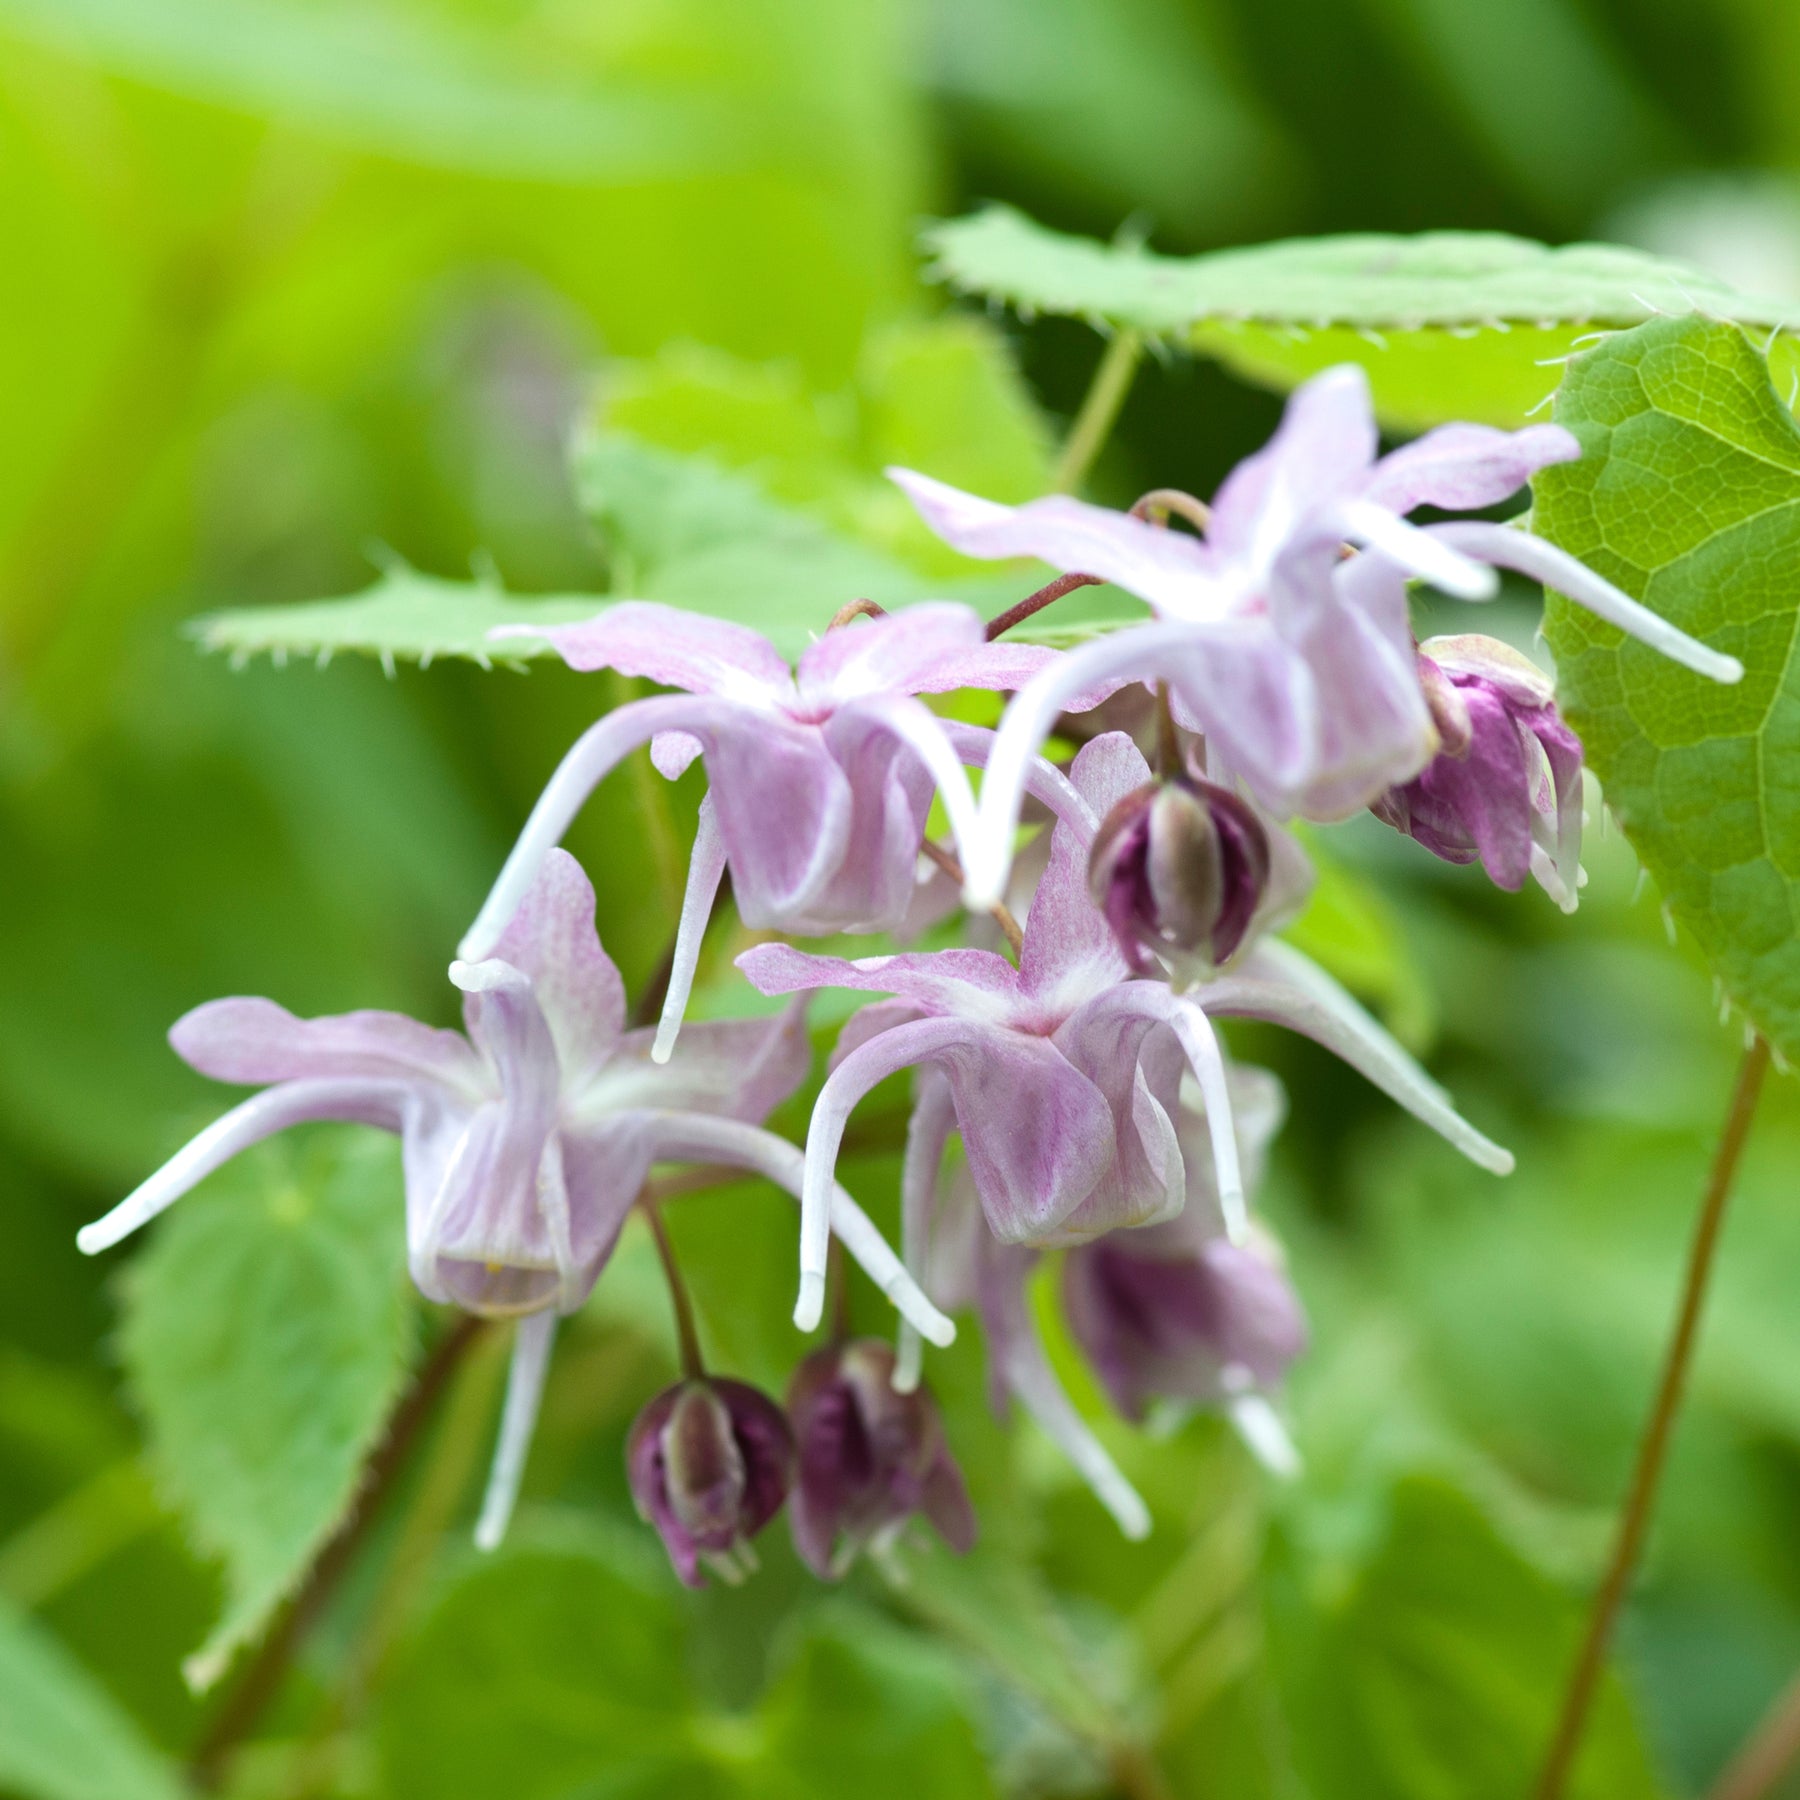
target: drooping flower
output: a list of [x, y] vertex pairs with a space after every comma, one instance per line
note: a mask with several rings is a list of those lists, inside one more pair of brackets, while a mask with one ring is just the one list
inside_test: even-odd
[[[463, 991], [466, 1035], [373, 1010], [303, 1021], [268, 999], [217, 999], [184, 1016], [169, 1034], [176, 1052], [204, 1075], [265, 1090], [225, 1113], [104, 1218], [78, 1234], [84, 1252], [105, 1250], [152, 1218], [249, 1145], [299, 1122], [326, 1120], [366, 1123], [402, 1138], [409, 1269], [425, 1296], [485, 1316], [520, 1320], [496, 1463], [477, 1538], [497, 1543], [518, 1487], [557, 1319], [584, 1303], [654, 1162], [683, 1159], [745, 1168], [799, 1193], [804, 1163], [799, 1151], [758, 1124], [802, 1080], [811, 1057], [801, 1014], [697, 1026], [667, 1064], [652, 1061], [648, 1031], [627, 1031], [623, 983], [594, 932], [594, 892], [574, 858], [557, 850], [546, 859], [488, 961], [452, 964], [451, 977]], [[830, 1199], [832, 1227], [880, 1286], [932, 1336], [949, 1329], [854, 1202], [839, 1189]]]
[[1129, 962], [1140, 973], [1154, 972], [1151, 954], [1213, 966], [1228, 960], [1244, 940], [1267, 892], [1272, 869], [1270, 834], [1253, 808], [1236, 793], [1183, 772], [1131, 792], [1108, 811], [1090, 851], [1089, 888]]
[[[915, 1119], [928, 1122], [910, 1138], [902, 1185], [908, 1261], [926, 1271], [927, 1290], [948, 1310], [972, 1305], [980, 1314], [992, 1402], [1002, 1416], [1016, 1400], [1061, 1450], [1129, 1538], [1141, 1538], [1151, 1528], [1148, 1508], [1064, 1390], [1047, 1357], [1026, 1288], [1041, 1253], [1032, 1248], [1000, 1243], [988, 1227], [969, 1168], [963, 1163], [940, 1185], [945, 1133], [934, 1127], [950, 1113], [949, 1089], [939, 1071], [927, 1069], [918, 1078]], [[1202, 1098], [1192, 1082], [1184, 1083], [1174, 1126], [1183, 1149], [1187, 1194], [1182, 1214], [1166, 1224], [1113, 1232], [1066, 1254], [1068, 1322], [1111, 1391], [1108, 1368], [1129, 1357], [1131, 1371], [1161, 1384], [1145, 1392], [1174, 1392], [1224, 1410], [1251, 1448], [1276, 1474], [1296, 1469], [1297, 1455], [1267, 1394], [1272, 1380], [1232, 1380], [1205, 1387], [1219, 1367], [1212, 1342], [1168, 1346], [1165, 1366], [1149, 1369], [1136, 1345], [1089, 1330], [1093, 1317], [1077, 1310], [1085, 1298], [1078, 1264], [1119, 1251], [1131, 1256], [1140, 1240], [1171, 1255], [1179, 1245], [1225, 1245], [1224, 1218]], [[1247, 1193], [1260, 1186], [1267, 1148], [1286, 1111], [1281, 1086], [1268, 1072], [1233, 1063], [1227, 1071]], [[917, 1337], [903, 1332], [900, 1380], [916, 1375]], [[1272, 1377], [1275, 1359], [1258, 1351], [1258, 1363]], [[1101, 1328], [1121, 1323], [1109, 1314]]]
[[935, 1403], [920, 1386], [901, 1391], [894, 1386], [895, 1351], [881, 1340], [861, 1339], [826, 1346], [803, 1361], [790, 1383], [786, 1403], [798, 1448], [798, 1472], [790, 1507], [790, 1525], [800, 1557], [822, 1578], [838, 1578], [864, 1547], [884, 1552], [915, 1513], [925, 1515], [952, 1549], [963, 1553], [975, 1542], [976, 1522], [963, 1481], [947, 1444]]
[[1407, 615], [1406, 579], [1417, 576], [1460, 598], [1489, 598], [1500, 567], [1538, 578], [1699, 673], [1733, 682], [1742, 665], [1699, 644], [1547, 542], [1509, 526], [1464, 521], [1415, 527], [1404, 516], [1423, 503], [1461, 511], [1500, 502], [1543, 466], [1578, 456], [1577, 440], [1555, 425], [1508, 433], [1472, 425], [1445, 426], [1382, 458], [1364, 374], [1351, 365], [1327, 371], [1297, 390], [1270, 445], [1238, 466], [1216, 495], [1204, 540], [1061, 496], [1006, 508], [905, 470], [890, 471], [939, 537], [974, 557], [1030, 557], [1114, 582], [1149, 602], [1157, 618], [1091, 642], [1038, 674], [1009, 706], [989, 763], [976, 837], [964, 859], [969, 905], [988, 906], [1003, 888], [1022, 773], [1070, 694], [1122, 678], [1167, 680], [1178, 709], [1206, 736], [1211, 772], [1240, 779], [1277, 816], [1346, 817], [1421, 770], [1436, 746], [1420, 685]]
[[1556, 710], [1553, 681], [1530, 660], [1494, 638], [1466, 635], [1434, 638], [1420, 648], [1421, 670], [1434, 701], [1444, 747], [1413, 780], [1379, 797], [1371, 810], [1442, 859], [1460, 865], [1479, 859], [1495, 885], [1516, 892], [1530, 873], [1566, 911], [1576, 905], [1582, 818], [1582, 745]]
[[[754, 985], [769, 994], [823, 987], [867, 989], [895, 996], [857, 1012], [845, 1029], [809, 1127], [797, 1323], [816, 1324], [822, 1304], [826, 1245], [825, 1199], [847, 1118], [865, 1092], [900, 1069], [925, 1064], [943, 1071], [950, 1098], [941, 1130], [958, 1129], [990, 1229], [1001, 1242], [1047, 1246], [1081, 1243], [1113, 1228], [1151, 1224], [1180, 1212], [1187, 1182], [1173, 1120], [1183, 1069], [1191, 1069], [1204, 1096], [1220, 1194], [1235, 1236], [1243, 1220], [1243, 1199], [1222, 1058], [1209, 1017], [1236, 1014], [1272, 1019], [1317, 1038], [1482, 1165], [1505, 1173], [1513, 1159], [1460, 1118], [1442, 1091], [1346, 993], [1295, 951], [1269, 943], [1243, 953], [1231, 971], [1203, 988], [1179, 995], [1161, 981], [1136, 979], [1086, 889], [1091, 838], [1066, 818], [1055, 827], [1050, 858], [1029, 912], [1018, 968], [996, 953], [965, 949], [850, 960], [809, 955], [783, 945], [761, 944], [737, 960]], [[1073, 783], [1101, 815], [1146, 781], [1149, 768], [1131, 740], [1115, 732], [1085, 745], [1072, 767]]]
[[826, 632], [791, 669], [769, 641], [746, 627], [651, 603], [625, 601], [585, 622], [541, 631], [507, 626], [495, 635], [545, 636], [574, 669], [614, 669], [686, 692], [641, 699], [610, 712], [580, 738], [551, 778], [460, 950], [465, 959], [488, 956], [550, 847], [557, 843], [596, 784], [632, 750], [649, 740], [657, 767], [672, 776], [702, 755], [710, 787], [700, 818], [656, 1055], [668, 1055], [680, 1024], [714, 897], [728, 865], [739, 915], [747, 925], [805, 935], [895, 929], [906, 916], [934, 785], [960, 841], [972, 827], [974, 801], [958, 750], [992, 735], [947, 727], [915, 696], [964, 688], [1013, 689], [1043, 670], [1058, 653], [1024, 645], [986, 642], [983, 621], [966, 606], [931, 602]]
[[749, 1540], [778, 1513], [793, 1483], [796, 1461], [795, 1441], [786, 1416], [774, 1401], [750, 1385], [728, 1379], [695, 1376], [663, 1391], [643, 1408], [629, 1434], [626, 1452], [628, 1482], [638, 1513], [659, 1532], [680, 1579], [689, 1587], [703, 1587], [702, 1564], [734, 1586], [757, 1567]]

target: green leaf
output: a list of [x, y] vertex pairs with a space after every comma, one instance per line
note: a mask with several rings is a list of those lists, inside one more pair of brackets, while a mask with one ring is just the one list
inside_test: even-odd
[[94, 62], [110, 71], [197, 99], [279, 119], [363, 150], [475, 175], [567, 182], [634, 182], [726, 166], [749, 147], [722, 127], [718, 108], [702, 100], [620, 85], [604, 96], [572, 80], [551, 80], [510, 56], [495, 34], [455, 30], [440, 14], [339, 4], [301, 7], [276, 0], [0, 0], [0, 30]]
[[500, 625], [542, 626], [588, 619], [607, 604], [602, 597], [511, 598], [490, 585], [442, 580], [396, 565], [368, 590], [345, 599], [232, 609], [200, 617], [189, 628], [204, 650], [229, 652], [236, 661], [267, 653], [279, 664], [291, 655], [328, 661], [341, 651], [377, 656], [390, 666], [397, 658], [425, 665], [442, 658], [464, 658], [486, 666], [523, 660], [550, 653], [543, 639], [521, 639], [517, 645], [490, 643], [486, 634]]
[[1581, 335], [1598, 327], [1632, 325], [1661, 313], [1697, 311], [1763, 326], [1800, 323], [1800, 304], [1740, 292], [1704, 273], [1629, 249], [1593, 244], [1554, 248], [1497, 233], [1359, 234], [1287, 241], [1184, 258], [1162, 257], [1135, 244], [1108, 245], [1052, 232], [1006, 207], [932, 227], [923, 240], [935, 276], [961, 291], [1005, 301], [1024, 312], [1081, 316], [1105, 328], [1131, 327], [1213, 355], [1250, 379], [1285, 389], [1326, 366], [1349, 359], [1368, 369], [1383, 419], [1397, 427], [1418, 427], [1454, 418], [1517, 424], [1555, 385], [1544, 361], [1567, 355]]
[[343, 1515], [406, 1371], [411, 1340], [412, 1292], [407, 1283], [399, 1148], [382, 1135], [338, 1127], [273, 1143], [240, 1158], [181, 1204], [131, 1271], [123, 1329], [123, 1355], [147, 1420], [152, 1458], [164, 1492], [186, 1520], [198, 1545], [225, 1563], [225, 1613], [187, 1671], [197, 1686], [210, 1682], [288, 1593]]
[[536, 1800], [586, 1791], [583, 1784], [685, 1754], [689, 1697], [680, 1621], [671, 1583], [655, 1573], [649, 1546], [641, 1562], [594, 1533], [571, 1533], [544, 1543], [514, 1542], [495, 1555], [468, 1565], [425, 1623], [383, 1699], [378, 1726], [387, 1790], [398, 1800], [487, 1800], [496, 1795]]
[[[1394, 1489], [1385, 1537], [1341, 1606], [1330, 1614], [1318, 1639], [1290, 1662], [1289, 1724], [1317, 1800], [1444, 1800], [1518, 1800], [1547, 1744], [1581, 1623], [1580, 1608], [1516, 1555], [1468, 1498], [1441, 1481], [1415, 1476]], [[1647, 1800], [1660, 1792], [1621, 1686], [1610, 1676], [1602, 1684], [1570, 1791], [1571, 1800]]]
[[25, 1800], [178, 1800], [185, 1790], [172, 1769], [98, 1683], [48, 1632], [0, 1598], [0, 1788]]
[[1534, 481], [1534, 528], [1691, 634], [1742, 659], [1747, 674], [1736, 687], [1704, 680], [1553, 595], [1545, 616], [1563, 704], [1618, 819], [1678, 919], [1690, 928], [1734, 1003], [1786, 1056], [1800, 1055], [1800, 945], [1795, 928], [1800, 876], [1800, 796], [1789, 774], [1800, 751], [1800, 670], [1794, 662], [1800, 557], [1800, 428], [1772, 389], [1760, 349], [1732, 324], [1689, 318], [1656, 321], [1607, 340], [1571, 365], [1555, 414], [1583, 443], [1582, 459], [1545, 472]]

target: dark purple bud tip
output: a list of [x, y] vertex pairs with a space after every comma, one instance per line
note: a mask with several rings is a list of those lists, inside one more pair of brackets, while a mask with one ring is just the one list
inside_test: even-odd
[[881, 1340], [862, 1339], [826, 1347], [805, 1359], [789, 1386], [788, 1404], [798, 1445], [799, 1468], [789, 1517], [797, 1550], [814, 1572], [826, 1580], [840, 1577], [863, 1548], [886, 1551], [916, 1512], [926, 1516], [953, 1550], [965, 1552], [975, 1540], [976, 1523], [959, 1470], [950, 1455], [935, 1404], [923, 1387], [904, 1394], [893, 1389], [894, 1351]]
[[634, 1423], [626, 1447], [627, 1477], [638, 1513], [659, 1531], [680, 1578], [689, 1586], [703, 1586], [702, 1562], [727, 1581], [739, 1581], [756, 1566], [748, 1541], [778, 1512], [792, 1483], [795, 1463], [794, 1439], [786, 1417], [775, 1402], [749, 1385], [728, 1379], [694, 1379], [673, 1386], [651, 1400]]
[[1572, 908], [1579, 869], [1582, 746], [1556, 709], [1552, 681], [1535, 664], [1502, 642], [1476, 635], [1432, 639], [1419, 650], [1420, 677], [1440, 735], [1441, 751], [1413, 780], [1380, 796], [1371, 808], [1377, 817], [1413, 838], [1441, 860], [1464, 865], [1479, 859], [1494, 883], [1516, 891], [1531, 874], [1565, 907]]
[[1089, 856], [1090, 889], [1128, 960], [1141, 972], [1151, 972], [1150, 953], [1200, 957], [1215, 966], [1228, 960], [1241, 944], [1268, 886], [1272, 858], [1267, 831], [1248, 802], [1221, 786], [1185, 774], [1140, 788], [1119, 801], [1103, 820]]

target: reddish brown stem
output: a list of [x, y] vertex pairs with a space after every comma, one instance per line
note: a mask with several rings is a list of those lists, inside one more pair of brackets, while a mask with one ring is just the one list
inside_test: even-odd
[[657, 1202], [646, 1189], [640, 1196], [638, 1204], [648, 1223], [665, 1275], [676, 1325], [680, 1362], [684, 1378], [691, 1380], [703, 1379], [705, 1371], [692, 1304]]
[[193, 1785], [208, 1793], [219, 1788], [230, 1757], [278, 1693], [299, 1646], [350, 1569], [435, 1404], [468, 1351], [487, 1326], [487, 1321], [466, 1314], [445, 1332], [390, 1417], [385, 1436], [366, 1464], [359, 1493], [347, 1518], [316, 1558], [297, 1594], [202, 1737], [189, 1762]]
[[[1004, 904], [998, 903], [988, 910], [1001, 930], [1016, 957], [1022, 954], [1022, 930], [1015, 917]], [[949, 850], [927, 838], [921, 846], [923, 852], [960, 886], [965, 878], [959, 860]]]
[[834, 615], [826, 628], [829, 632], [843, 627], [859, 617], [881, 618], [887, 616], [886, 609], [872, 599], [864, 597], [849, 602]]
[[1770, 1058], [1768, 1043], [1758, 1035], [1743, 1057], [1693, 1236], [1678, 1314], [1652, 1411], [1641, 1442], [1616, 1541], [1565, 1696], [1562, 1712], [1534, 1793], [1537, 1800], [1559, 1800], [1575, 1762], [1590, 1707], [1603, 1672], [1609, 1639], [1638, 1561], [1698, 1333], [1706, 1289], [1727, 1202], [1750, 1129]]
[[1062, 575], [1009, 608], [992, 620], [987, 626], [986, 637], [990, 642], [1067, 594], [1087, 585], [1103, 585], [1103, 578], [1087, 574], [1073, 573]]
[[1778, 1697], [1708, 1793], [1705, 1800], [1763, 1800], [1800, 1757], [1800, 1676], [1796, 1676]]

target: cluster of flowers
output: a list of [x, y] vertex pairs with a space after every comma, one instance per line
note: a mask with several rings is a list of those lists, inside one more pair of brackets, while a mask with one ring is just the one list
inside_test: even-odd
[[[1490, 638], [1412, 638], [1408, 580], [1483, 600], [1507, 567], [1541, 579], [1701, 674], [1732, 681], [1742, 672], [1526, 530], [1481, 522], [1410, 523], [1414, 508], [1487, 508], [1579, 448], [1560, 428], [1444, 427], [1383, 458], [1361, 373], [1339, 368], [1300, 389], [1272, 443], [1233, 472], [1211, 505], [1161, 490], [1124, 514], [1057, 497], [1010, 509], [895, 470], [931, 529], [974, 557], [1038, 557], [1064, 574], [1033, 601], [1104, 579], [1142, 598], [1153, 617], [1064, 653], [997, 639], [1033, 602], [987, 625], [961, 605], [848, 606], [793, 669], [754, 631], [661, 606], [626, 601], [547, 636], [575, 669], [610, 668], [678, 691], [620, 706], [581, 737], [551, 780], [449, 972], [464, 997], [466, 1036], [382, 1012], [300, 1021], [267, 999], [220, 999], [174, 1026], [177, 1053], [215, 1079], [259, 1086], [79, 1240], [91, 1252], [119, 1241], [253, 1141], [301, 1120], [359, 1120], [402, 1137], [411, 1274], [430, 1299], [519, 1322], [500, 1439], [477, 1539], [498, 1542], [519, 1484], [557, 1319], [585, 1303], [656, 1163], [701, 1163], [757, 1171], [801, 1200], [798, 1326], [820, 1323], [833, 1234], [901, 1312], [898, 1346], [837, 1338], [799, 1365], [784, 1409], [750, 1386], [704, 1375], [688, 1328], [686, 1379], [647, 1405], [627, 1448], [631, 1487], [685, 1580], [743, 1572], [750, 1538], [787, 1500], [800, 1553], [825, 1575], [923, 1513], [959, 1548], [975, 1522], [920, 1374], [924, 1342], [951, 1341], [950, 1307], [981, 1315], [997, 1406], [1016, 1399], [1054, 1437], [1130, 1534], [1148, 1529], [1146, 1509], [1058, 1385], [1033, 1326], [1025, 1282], [1042, 1250], [1061, 1248], [1067, 1324], [1120, 1411], [1139, 1418], [1154, 1399], [1222, 1407], [1272, 1467], [1294, 1459], [1270, 1397], [1305, 1341], [1305, 1323], [1274, 1246], [1246, 1205], [1284, 1104], [1272, 1076], [1227, 1061], [1212, 1021], [1251, 1016], [1309, 1034], [1490, 1170], [1512, 1163], [1325, 972], [1270, 936], [1304, 899], [1311, 872], [1283, 821], [1373, 812], [1452, 863], [1477, 860], [1508, 890], [1532, 876], [1567, 909], [1580, 879], [1581, 751], [1536, 666]], [[630, 1031], [620, 977], [595, 938], [593, 889], [558, 841], [597, 781], [643, 743], [668, 777], [703, 757], [708, 780], [659, 1026]], [[837, 987], [879, 993], [841, 1031], [802, 1152], [761, 1125], [810, 1063], [800, 998], [774, 1017], [682, 1026], [706, 924], [726, 869], [743, 924], [796, 937], [881, 932], [907, 939], [963, 900], [970, 946], [847, 960], [762, 941], [737, 964], [765, 996]], [[845, 1120], [873, 1085], [914, 1069], [898, 1257], [834, 1177]], [[1102, 707], [1144, 729], [1156, 767], [1127, 730], [1100, 730], [1064, 770], [1040, 754], [1060, 719]], [[967, 687], [1013, 693], [997, 732], [950, 722], [918, 698]], [[926, 839], [933, 796], [941, 799], [955, 847]], [[1021, 818], [1049, 822], [1015, 857]]]

